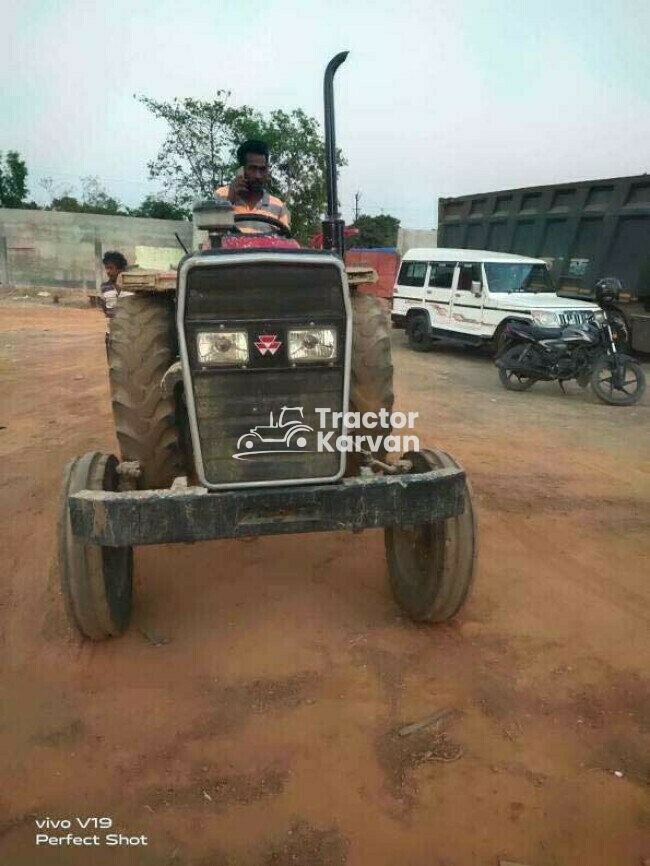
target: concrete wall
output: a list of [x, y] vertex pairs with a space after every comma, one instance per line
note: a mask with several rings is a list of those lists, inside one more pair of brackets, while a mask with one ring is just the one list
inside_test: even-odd
[[437, 245], [437, 230], [429, 230], [409, 229], [400, 227], [398, 231], [397, 248], [399, 255], [402, 256], [411, 248], [435, 248]]
[[120, 250], [131, 264], [139, 264], [144, 267], [168, 268], [176, 264], [183, 253], [174, 235], [176, 231], [187, 247], [192, 247], [192, 224], [188, 222], [87, 214], [5, 209], [0, 209], [0, 284], [5, 285], [32, 285], [69, 288], [93, 288], [103, 279], [101, 261], [104, 252], [108, 250]]

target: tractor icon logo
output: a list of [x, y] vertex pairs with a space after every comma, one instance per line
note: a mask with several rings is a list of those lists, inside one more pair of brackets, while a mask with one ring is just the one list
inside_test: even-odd
[[308, 434], [314, 432], [314, 428], [304, 422], [304, 415], [302, 407], [291, 407], [283, 406], [279, 414], [278, 421], [274, 422], [273, 411], [269, 413], [269, 425], [261, 425], [251, 428], [249, 432], [241, 436], [237, 442], [237, 452], [232, 456], [236, 459], [247, 459], [264, 454], [279, 453], [296, 453], [308, 451]]

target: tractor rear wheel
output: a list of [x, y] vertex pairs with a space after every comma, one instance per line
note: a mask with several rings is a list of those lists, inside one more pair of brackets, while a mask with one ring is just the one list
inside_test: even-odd
[[[457, 516], [411, 527], [390, 527], [385, 530], [385, 543], [391, 591], [397, 604], [410, 619], [417, 622], [441, 622], [452, 618], [460, 609], [467, 598], [473, 581], [476, 558], [476, 525], [470, 483], [466, 481], [464, 496], [464, 512]], [[403, 457], [413, 463], [413, 472], [425, 472], [440, 468], [457, 468], [455, 461], [446, 452], [429, 450], [408, 453]]]
[[62, 591], [69, 621], [85, 637], [97, 640], [119, 635], [124, 631], [130, 620], [132, 597], [133, 555], [131, 547], [115, 548], [86, 543], [72, 533], [69, 509], [69, 496], [82, 490], [111, 491], [117, 490], [117, 458], [98, 452], [90, 452], [68, 464], [65, 471], [61, 493], [58, 531], [59, 549], [59, 570]]
[[[350, 411], [363, 414], [368, 412], [378, 414], [381, 409], [386, 409], [388, 414], [392, 412], [394, 400], [393, 385], [393, 371], [389, 317], [380, 299], [375, 295], [354, 291], [351, 297], [353, 320], [352, 353], [350, 393]], [[381, 437], [379, 448], [372, 455], [383, 461], [387, 452], [383, 441], [391, 432], [390, 422], [374, 427], [365, 427], [362, 422], [358, 428], [348, 431], [349, 435], [358, 436]], [[359, 454], [353, 452], [348, 457], [348, 475], [357, 475], [362, 462]]]
[[122, 461], [138, 461], [141, 471], [139, 486], [143, 489], [165, 488], [171, 485], [175, 477], [183, 474], [183, 466], [177, 408], [177, 395], [164, 396], [161, 389], [162, 378], [177, 356], [177, 340], [174, 322], [174, 310], [171, 298], [164, 296], [134, 294], [119, 299], [111, 322], [108, 346], [109, 374], [113, 412]]

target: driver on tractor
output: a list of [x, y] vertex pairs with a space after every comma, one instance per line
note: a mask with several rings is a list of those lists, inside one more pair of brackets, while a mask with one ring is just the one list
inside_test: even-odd
[[[290, 215], [288, 209], [280, 198], [270, 194], [266, 188], [269, 178], [269, 148], [265, 142], [257, 140], [247, 140], [237, 148], [237, 159], [240, 167], [231, 185], [218, 188], [215, 192], [215, 198], [230, 201], [235, 214], [260, 214], [261, 218], [270, 217], [279, 221], [289, 229], [290, 225]], [[240, 231], [248, 232], [268, 229], [268, 224], [260, 223], [259, 228], [255, 222], [251, 221], [244, 227], [240, 227]]]

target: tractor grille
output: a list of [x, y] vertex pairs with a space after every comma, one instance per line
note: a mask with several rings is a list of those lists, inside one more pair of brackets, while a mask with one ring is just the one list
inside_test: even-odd
[[[341, 453], [317, 453], [318, 407], [344, 412], [345, 356], [347, 320], [340, 269], [328, 259], [322, 264], [283, 261], [226, 263], [203, 265], [190, 269], [186, 277], [185, 334], [193, 385], [195, 416], [205, 481], [210, 485], [244, 485], [333, 478], [339, 474]], [[199, 361], [195, 338], [200, 331], [218, 329], [222, 324], [227, 329], [247, 332], [249, 359], [248, 368], [204, 366]], [[313, 326], [335, 328], [338, 339], [337, 359], [331, 363], [306, 363], [293, 366], [288, 354], [287, 337], [289, 329]], [[274, 352], [262, 351], [272, 336]], [[253, 442], [251, 451], [246, 450], [246, 441]]]
[[566, 311], [559, 313], [559, 320], [562, 327], [570, 325], [580, 325], [586, 322], [592, 315], [591, 311], [585, 310], [574, 310], [572, 311]]

